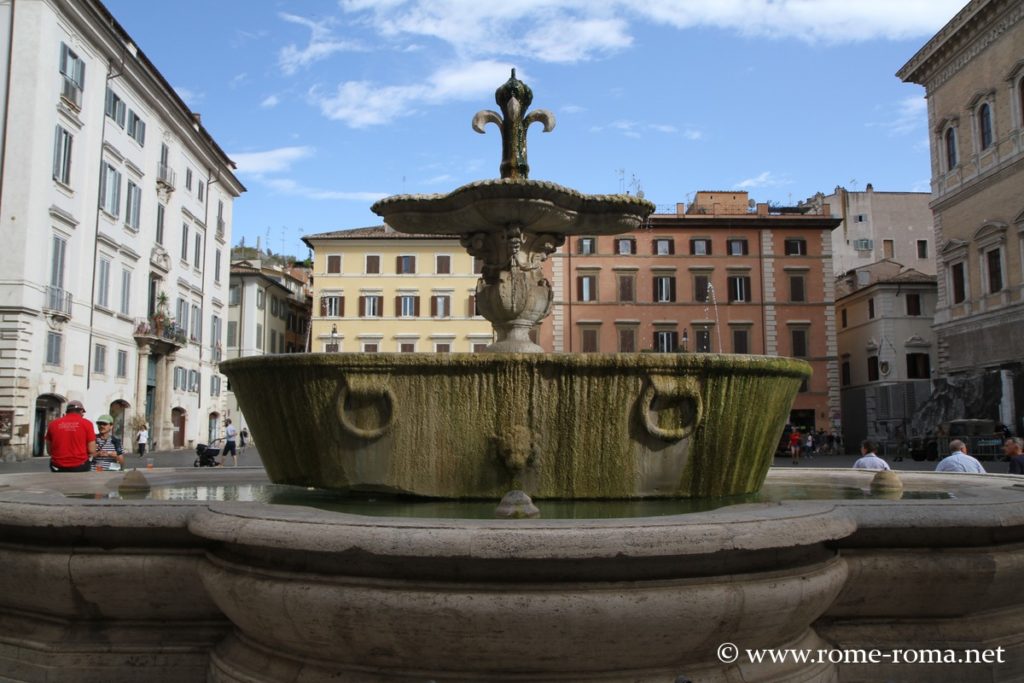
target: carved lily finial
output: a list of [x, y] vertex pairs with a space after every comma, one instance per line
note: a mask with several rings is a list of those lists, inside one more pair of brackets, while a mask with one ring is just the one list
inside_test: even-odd
[[482, 134], [487, 123], [493, 123], [501, 127], [502, 143], [502, 159], [500, 167], [501, 178], [528, 178], [529, 168], [527, 161], [526, 135], [528, 126], [534, 122], [543, 122], [544, 132], [550, 132], [555, 126], [556, 122], [554, 114], [548, 110], [538, 109], [524, 115], [532, 102], [533, 95], [530, 87], [517, 79], [513, 67], [510, 79], [496, 90], [495, 96], [496, 102], [505, 116], [492, 110], [482, 110], [475, 115], [472, 121], [473, 130]]

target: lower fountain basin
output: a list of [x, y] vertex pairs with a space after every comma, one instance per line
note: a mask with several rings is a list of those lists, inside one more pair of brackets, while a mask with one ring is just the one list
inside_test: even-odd
[[[107, 497], [123, 477], [113, 472], [0, 475], [0, 676], [11, 681], [175, 681], [407, 683], [429, 681], [668, 683], [675, 681], [1012, 681], [1024, 679], [1024, 599], [1015, 588], [1024, 578], [1024, 490], [1013, 476], [900, 473], [907, 492], [948, 491], [946, 499], [786, 501], [651, 518], [574, 520], [474, 520], [371, 517], [260, 503], [201, 501], [210, 487], [267, 485], [261, 469], [189, 469], [146, 472], [155, 492], [176, 487], [194, 500], [118, 500]], [[933, 663], [843, 661], [838, 650], [954, 652], [998, 647], [1000, 660]], [[767, 477], [771, 486], [868, 489], [874, 473], [860, 470], [774, 470]], [[792, 648], [830, 655], [811, 662], [752, 662], [746, 651], [763, 648]], [[94, 501], [60, 495], [94, 493]]]
[[535, 498], [571, 499], [728, 496], [755, 492], [762, 484], [794, 396], [811, 369], [802, 361], [775, 357], [705, 354], [314, 354], [249, 357], [222, 363], [259, 446], [266, 471], [273, 482], [333, 489], [379, 491], [443, 498], [499, 498], [509, 489], [522, 488]]

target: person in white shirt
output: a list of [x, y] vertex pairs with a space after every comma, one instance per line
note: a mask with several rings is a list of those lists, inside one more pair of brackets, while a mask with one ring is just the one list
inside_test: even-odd
[[977, 473], [984, 474], [986, 471], [978, 460], [967, 454], [967, 446], [962, 440], [954, 439], [950, 443], [951, 454], [938, 463], [935, 472]]
[[139, 459], [144, 456], [148, 443], [148, 426], [144, 423], [137, 434], [137, 452]]
[[853, 469], [878, 470], [890, 470], [889, 465], [882, 459], [875, 454], [876, 447], [873, 442], [866, 440], [862, 442], [861, 449], [862, 457], [857, 460], [853, 465]]

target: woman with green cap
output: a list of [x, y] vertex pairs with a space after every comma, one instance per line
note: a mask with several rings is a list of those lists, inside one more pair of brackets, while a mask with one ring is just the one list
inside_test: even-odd
[[121, 470], [124, 464], [123, 449], [121, 440], [113, 434], [113, 419], [108, 413], [97, 417], [96, 424], [99, 433], [96, 439], [97, 451], [93, 462], [96, 469], [111, 470]]

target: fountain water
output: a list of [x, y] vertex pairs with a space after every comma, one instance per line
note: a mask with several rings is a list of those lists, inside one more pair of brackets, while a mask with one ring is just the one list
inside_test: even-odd
[[522, 487], [534, 498], [704, 497], [755, 493], [763, 481], [794, 395], [810, 366], [794, 359], [700, 354], [545, 354], [527, 335], [550, 311], [553, 295], [542, 264], [571, 234], [610, 235], [638, 228], [654, 208], [650, 201], [630, 195], [586, 195], [550, 182], [529, 179], [526, 145], [527, 126], [539, 121], [547, 132], [556, 126], [552, 113], [542, 110], [529, 111], [533, 91], [513, 75], [494, 95], [501, 112], [485, 110], [473, 117], [473, 129], [482, 133], [486, 123], [496, 123], [502, 130], [501, 178], [471, 183], [442, 195], [399, 195], [380, 200], [372, 207], [394, 230], [416, 234], [457, 234], [467, 251], [484, 262], [476, 297], [481, 313], [493, 324], [496, 340], [485, 354], [347, 354], [252, 357], [222, 363], [245, 413], [256, 428], [268, 474], [278, 483], [451, 498], [500, 498], [507, 490]]
[[[714, 312], [715, 328], [717, 334], [718, 348], [720, 352], [724, 352], [724, 348], [721, 339], [721, 329], [716, 294], [713, 285], [709, 282], [707, 286], [708, 296], [712, 304]], [[707, 305], [705, 305], [704, 311], [706, 319], [709, 313]]]
[[[390, 518], [241, 501], [117, 500], [106, 497], [123, 479], [113, 472], [0, 476], [0, 677], [17, 681], [149, 681], [405, 683], [435, 681], [654, 683], [724, 681], [1021, 680], [1023, 676], [1024, 493], [1013, 477], [919, 473], [874, 482], [866, 471], [774, 471], [773, 485], [876, 489], [877, 497], [840, 501], [776, 501], [659, 518], [534, 519], [523, 498], [506, 500], [524, 519]], [[377, 206], [397, 228], [427, 231], [448, 225], [491, 260], [480, 287], [497, 330], [496, 353], [446, 356], [323, 354], [242, 359], [223, 364], [258, 437], [267, 470], [158, 470], [146, 475], [155, 494], [222, 483], [244, 488], [279, 481], [455, 498], [500, 496], [514, 481], [543, 498], [699, 497], [756, 490], [765, 477], [776, 435], [807, 365], [791, 360], [710, 354], [572, 355], [536, 353], [523, 334], [550, 303], [550, 289], [536, 265], [565, 234], [626, 229], [649, 207], [635, 199], [590, 197], [526, 178], [525, 124], [545, 117], [526, 114], [530, 91], [513, 78], [498, 94], [506, 116], [484, 112], [475, 122], [502, 121], [507, 169], [523, 176], [472, 184], [442, 197], [396, 197]], [[744, 651], [791, 648], [811, 659], [754, 664]], [[898, 664], [891, 653], [920, 654], [939, 652], [942, 662]], [[979, 660], [999, 666], [972, 664], [964, 648], [994, 648]], [[906, 500], [906, 493], [948, 491], [952, 498]], [[882, 656], [844, 658], [853, 649]]]

